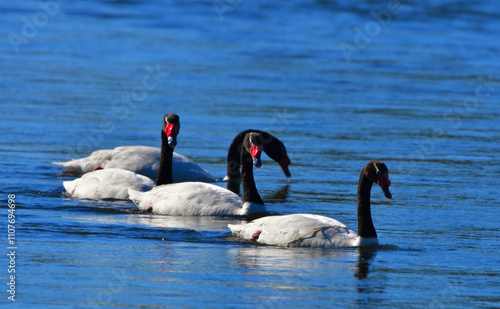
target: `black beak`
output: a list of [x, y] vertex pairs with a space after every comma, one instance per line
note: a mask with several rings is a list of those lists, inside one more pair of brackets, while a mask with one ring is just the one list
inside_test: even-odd
[[253, 163], [256, 168], [260, 168], [262, 166], [262, 162], [260, 157], [253, 157]]
[[289, 178], [291, 177], [291, 174], [289, 170], [288, 165], [284, 165], [280, 164], [280, 166], [282, 170], [288, 179]]
[[383, 192], [384, 192], [385, 197], [389, 200], [393, 199], [392, 198], [392, 195], [389, 190], [389, 189], [388, 185], [387, 187], [381, 187]]
[[175, 136], [172, 135], [168, 137], [168, 143], [171, 148], [174, 148], [177, 144], [177, 140], [176, 136]]
[[287, 154], [285, 153], [284, 153], [280, 161], [279, 160], [279, 164], [282, 170], [288, 179], [289, 178], [291, 177], [291, 174], [288, 167], [291, 163], [291, 162]]

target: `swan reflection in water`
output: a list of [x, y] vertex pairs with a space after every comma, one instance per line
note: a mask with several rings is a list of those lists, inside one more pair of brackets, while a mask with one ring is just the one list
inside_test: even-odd
[[219, 216], [171, 216], [151, 214], [147, 214], [136, 212], [130, 212], [129, 214], [117, 216], [89, 216], [78, 218], [73, 218], [80, 222], [87, 221], [95, 223], [108, 224], [118, 224], [128, 226], [143, 226], [152, 229], [158, 229], [158, 231], [176, 229], [186, 229], [200, 232], [207, 231], [217, 231], [227, 235], [227, 224], [235, 224], [241, 222], [240, 218], [235, 216], [229, 216], [225, 217]]
[[376, 247], [358, 247], [357, 249], [358, 253], [357, 264], [356, 262], [354, 277], [361, 280], [367, 278], [371, 261], [375, 256], [376, 254]]
[[[290, 184], [285, 185], [268, 193], [263, 193], [263, 198], [266, 204], [270, 205], [268, 204], [287, 203], [290, 190]], [[226, 188], [236, 194], [240, 194], [240, 182], [228, 181], [226, 184]]]
[[[247, 247], [231, 250], [227, 253], [232, 256], [236, 263], [249, 270], [249, 272], [257, 274], [261, 272], [267, 273], [276, 271], [282, 274], [293, 275], [294, 272], [300, 273], [305, 272], [317, 272], [319, 276], [326, 275], [326, 268], [330, 274], [336, 268], [345, 269], [346, 265], [352, 265], [352, 263], [346, 264], [345, 261], [356, 262], [354, 266], [354, 277], [361, 280], [368, 277], [370, 266], [376, 253], [378, 247], [339, 248], [341, 249], [298, 248], [282, 247], [260, 246], [249, 246]], [[286, 270], [286, 274], [281, 272]]]
[[266, 198], [264, 199], [270, 203], [283, 203], [287, 202], [288, 197], [290, 189], [290, 185], [286, 184], [288, 185], [283, 186], [282, 188], [275, 191], [270, 195], [265, 197]]
[[[278, 307], [288, 298], [300, 299], [302, 294], [306, 295], [307, 291], [314, 290], [323, 295], [320, 298], [335, 301], [341, 291], [352, 294], [353, 302], [362, 303], [374, 293], [384, 293], [380, 286], [375, 287], [372, 280], [364, 280], [369, 278], [370, 269], [377, 251], [377, 247], [343, 248], [336, 249], [300, 248], [261, 246], [245, 246], [244, 248], [235, 249], [228, 251], [228, 261], [232, 259], [245, 270], [241, 271], [246, 274], [247, 282], [240, 282], [241, 285], [256, 291], [254, 297], [258, 298], [259, 304], [263, 306]], [[349, 276], [354, 280], [348, 280]]]

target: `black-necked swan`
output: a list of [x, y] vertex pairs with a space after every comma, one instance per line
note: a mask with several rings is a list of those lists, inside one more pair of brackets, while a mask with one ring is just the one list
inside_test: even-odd
[[288, 246], [329, 248], [336, 247], [353, 247], [378, 244], [377, 234], [371, 218], [370, 196], [372, 184], [377, 183], [382, 189], [387, 199], [391, 200], [392, 196], [389, 190], [390, 183], [387, 166], [379, 161], [371, 161], [365, 165], [361, 172], [358, 184], [357, 199], [358, 233], [356, 233], [335, 219], [313, 214], [294, 214], [278, 216], [271, 216], [254, 220], [246, 224], [228, 225], [229, 228], [236, 237], [246, 240], [252, 240], [262, 244]]
[[162, 160], [158, 174], [156, 187], [147, 192], [140, 192], [133, 190], [129, 190], [130, 199], [142, 210], [160, 214], [179, 216], [209, 216], [246, 215], [266, 212], [264, 204], [256, 188], [253, 173], [253, 166], [261, 167], [262, 137], [259, 133], [251, 133], [245, 135], [240, 156], [242, 168], [242, 175], [243, 199], [231, 191], [210, 183], [198, 182], [170, 183], [169, 180], [172, 170], [169, 159], [172, 155], [172, 150], [162, 147]]
[[228, 151], [227, 160], [227, 173], [223, 180], [226, 181], [240, 181], [240, 154], [243, 141], [246, 134], [253, 132], [261, 134], [263, 138], [263, 150], [268, 156], [279, 164], [286, 177], [290, 179], [291, 175], [288, 165], [292, 164], [287, 154], [285, 145], [276, 137], [264, 131], [250, 129], [241, 132], [237, 134], [231, 143]]
[[[160, 162], [161, 152], [161, 148], [146, 146], [120, 146], [113, 149], [105, 149], [94, 151], [87, 157], [82, 158], [65, 162], [52, 162], [64, 168], [68, 174], [77, 175], [81, 175], [96, 170], [112, 168], [118, 168], [128, 170], [148, 177], [154, 180], [157, 176]], [[173, 153], [172, 161], [173, 177], [173, 182], [198, 181], [212, 182], [217, 180], [209, 172], [201, 167], [192, 160], [178, 153]]]
[[[155, 186], [155, 182], [146, 176], [140, 175], [128, 170], [116, 168], [108, 168], [106, 169], [99, 169], [85, 174], [80, 178], [70, 181], [64, 181], [63, 185], [69, 195], [78, 198], [101, 199], [111, 198], [114, 199], [128, 199], [128, 188], [138, 191], [146, 191], [150, 190]], [[163, 119], [164, 124], [163, 129], [166, 139], [162, 141], [162, 148], [166, 148], [173, 149], [177, 143], [176, 137], [179, 132], [178, 116], [174, 114], [166, 114]]]
[[[148, 177], [152, 179], [156, 178], [158, 171], [161, 152], [161, 148], [146, 146], [120, 146], [113, 149], [103, 149], [92, 152], [88, 157], [72, 160], [65, 162], [52, 162], [55, 164], [63, 167], [68, 174], [75, 175], [82, 175], [97, 169], [118, 168], [125, 169]], [[217, 180], [209, 172], [197, 164], [192, 160], [178, 153], [173, 153], [173, 169], [174, 173], [173, 178], [174, 182], [193, 181], [204, 181], [211, 182]]]

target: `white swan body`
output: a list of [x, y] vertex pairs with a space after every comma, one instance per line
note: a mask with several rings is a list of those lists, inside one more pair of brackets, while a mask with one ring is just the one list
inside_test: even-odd
[[147, 192], [139, 192], [133, 189], [129, 190], [130, 199], [137, 205], [139, 209], [146, 211], [152, 211], [152, 213], [176, 216], [211, 216], [238, 215], [238, 216], [261, 212], [267, 212], [263, 204], [244, 202], [239, 196], [228, 190], [213, 184], [198, 182], [186, 182], [158, 186]]
[[290, 214], [292, 215], [271, 216], [258, 219], [246, 224], [232, 225], [228, 225], [229, 228], [236, 237], [246, 240], [253, 240], [259, 243], [271, 245], [306, 247], [331, 248], [346, 247], [356, 247], [361, 245], [374, 244], [378, 243], [377, 238], [373, 238], [363, 239], [345, 225], [334, 219], [318, 215], [310, 214]]
[[[90, 156], [65, 162], [52, 162], [64, 168], [68, 173], [80, 175], [90, 172], [97, 168], [118, 168], [128, 170], [148, 177], [152, 179], [156, 179], [158, 172], [161, 153], [160, 148], [145, 146], [123, 146], [112, 149], [105, 149], [92, 152]], [[196, 181], [202, 181], [211, 182], [216, 179], [207, 171], [188, 158], [174, 152], [172, 162], [173, 182]]]
[[128, 189], [131, 188], [138, 191], [147, 191], [154, 187], [154, 181], [147, 177], [126, 170], [114, 168], [109, 168], [107, 169], [97, 170], [83, 175], [82, 177], [71, 181], [64, 181], [63, 185], [66, 190], [72, 197], [94, 199], [103, 199], [107, 198], [127, 200], [128, 198]]

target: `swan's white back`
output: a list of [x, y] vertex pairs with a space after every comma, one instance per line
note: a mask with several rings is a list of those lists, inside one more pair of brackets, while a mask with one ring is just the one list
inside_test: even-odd
[[152, 210], [153, 213], [178, 216], [210, 216], [233, 215], [244, 215], [257, 212], [265, 212], [264, 205], [257, 204], [243, 203], [242, 199], [237, 195], [230, 191], [213, 184], [198, 182], [185, 182], [158, 186], [147, 192], [138, 192], [134, 190], [129, 190], [130, 198], [141, 210]]
[[215, 177], [214, 177], [206, 170], [201, 167], [189, 158], [182, 155], [174, 152], [172, 162], [172, 175], [174, 183], [183, 182], [193, 181], [212, 182], [216, 181]]
[[108, 198], [119, 199], [128, 199], [128, 189], [130, 188], [139, 191], [146, 191], [152, 189], [155, 185], [154, 181], [149, 178], [127, 170], [112, 168], [100, 170], [84, 174], [81, 178], [70, 181], [64, 181], [63, 185], [67, 192], [73, 197], [79, 198], [100, 199]]
[[362, 239], [353, 231], [338, 221], [334, 219], [318, 215], [308, 214], [293, 214], [281, 216], [271, 216], [258, 219], [246, 224], [234, 225], [227, 225], [236, 237], [247, 240], [252, 240], [258, 236], [256, 242], [270, 245], [329, 248], [336, 247], [350, 247], [378, 243], [377, 238], [367, 239]]
[[[52, 162], [62, 167], [69, 173], [80, 175], [93, 171], [96, 167], [100, 167], [104, 169], [111, 168], [118, 168], [132, 171], [138, 174], [144, 175], [155, 180], [158, 172], [161, 152], [160, 148], [145, 146], [122, 146], [111, 149], [106, 149], [94, 151], [90, 156], [65, 162]], [[173, 182], [196, 181], [215, 181], [215, 179], [209, 172], [202, 168], [190, 159], [180, 154], [174, 153], [172, 162]]]

